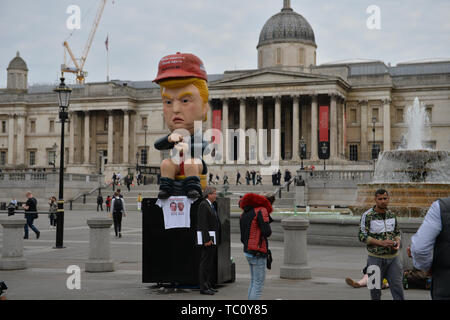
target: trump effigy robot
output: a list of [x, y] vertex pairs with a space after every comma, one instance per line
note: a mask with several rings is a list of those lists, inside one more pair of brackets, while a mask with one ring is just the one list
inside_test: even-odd
[[195, 125], [206, 121], [209, 106], [208, 102], [209, 96], [207, 81], [207, 74], [202, 61], [196, 55], [185, 53], [177, 53], [162, 58], [159, 64], [157, 77], [154, 81], [160, 86], [163, 103], [163, 112], [164, 120], [170, 130], [170, 134], [156, 141], [154, 145], [157, 150], [172, 150], [172, 158], [163, 160], [160, 167], [161, 171], [160, 187], [158, 199], [167, 199], [173, 195], [185, 195], [192, 200], [200, 197], [206, 184], [207, 165], [202, 158], [208, 143], [203, 140], [201, 126]]

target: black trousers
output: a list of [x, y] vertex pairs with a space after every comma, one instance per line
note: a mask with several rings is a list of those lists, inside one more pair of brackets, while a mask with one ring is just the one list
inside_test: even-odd
[[211, 288], [214, 280], [214, 275], [215, 273], [213, 268], [214, 266], [214, 259], [217, 246], [213, 245], [208, 247], [203, 246], [201, 250], [199, 269], [199, 282], [200, 290], [206, 290]]
[[121, 232], [122, 216], [123, 215], [122, 212], [113, 212], [113, 218], [115, 234], [117, 237], [119, 232], [120, 233]]

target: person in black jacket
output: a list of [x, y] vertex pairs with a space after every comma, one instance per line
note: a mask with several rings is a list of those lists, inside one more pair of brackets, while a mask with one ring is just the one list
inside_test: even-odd
[[198, 211], [198, 228], [197, 230], [201, 232], [203, 246], [202, 244], [199, 269], [199, 278], [200, 294], [213, 295], [217, 292], [212, 285], [214, 271], [213, 269], [214, 263], [214, 258], [216, 250], [216, 246], [209, 232], [213, 230], [216, 234], [216, 244], [219, 237], [218, 233], [219, 233], [220, 224], [216, 208], [215, 208], [214, 203], [217, 197], [216, 188], [209, 186], [207, 186], [204, 191], [205, 199], [199, 204]]
[[29, 190], [26, 194], [27, 198], [28, 198], [25, 204], [21, 205], [25, 209], [25, 213], [26, 223], [24, 227], [25, 235], [24, 234], [24, 239], [28, 239], [29, 230], [28, 227], [30, 227], [36, 234], [36, 239], [39, 239], [40, 235], [40, 231], [33, 225], [34, 219], [38, 218], [37, 207], [37, 200], [35, 199], [30, 191]]

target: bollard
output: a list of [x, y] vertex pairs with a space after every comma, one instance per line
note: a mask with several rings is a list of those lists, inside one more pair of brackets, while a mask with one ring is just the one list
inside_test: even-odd
[[282, 220], [281, 224], [284, 230], [284, 262], [280, 269], [280, 277], [284, 279], [311, 279], [311, 269], [307, 263], [307, 230], [309, 226], [309, 221], [295, 216]]
[[89, 252], [89, 258], [85, 266], [85, 272], [109, 272], [114, 271], [114, 264], [110, 257], [110, 228], [113, 223], [113, 219], [108, 218], [97, 217], [99, 218], [92, 218], [87, 220], [87, 223], [90, 229]]
[[26, 220], [22, 218], [12, 216], [10, 217], [1, 219], [0, 223], [3, 227], [3, 240], [2, 255], [0, 261], [0, 270], [15, 270], [26, 269], [27, 267], [26, 259], [23, 255], [23, 230]]

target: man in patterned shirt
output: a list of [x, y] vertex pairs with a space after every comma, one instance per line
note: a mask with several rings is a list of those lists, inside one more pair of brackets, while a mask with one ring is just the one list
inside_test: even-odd
[[[367, 244], [368, 255], [367, 267], [377, 266], [380, 271], [378, 284], [382, 284], [381, 279], [386, 278], [389, 284], [391, 293], [394, 300], [404, 300], [404, 294], [402, 284], [402, 279], [403, 273], [400, 258], [398, 257], [401, 237], [396, 215], [387, 208], [389, 203], [389, 196], [387, 190], [381, 189], [376, 191], [375, 196], [375, 206], [364, 213], [361, 219], [359, 235], [359, 240]], [[381, 300], [381, 285], [380, 287], [370, 289], [371, 300]], [[370, 281], [370, 273], [369, 275], [369, 283]]]

